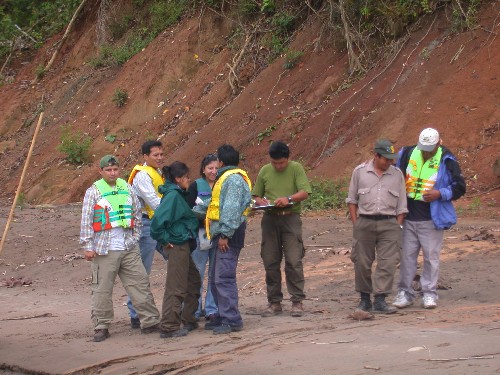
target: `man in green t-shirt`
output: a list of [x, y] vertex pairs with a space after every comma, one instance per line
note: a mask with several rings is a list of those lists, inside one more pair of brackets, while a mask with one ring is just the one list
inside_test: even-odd
[[261, 224], [262, 232], [261, 253], [266, 273], [266, 279], [268, 307], [262, 314], [263, 317], [278, 315], [282, 312], [281, 302], [283, 298], [281, 287], [281, 262], [284, 255], [285, 261], [285, 274], [287, 287], [292, 303], [291, 315], [295, 317], [303, 316], [303, 309], [302, 302], [305, 298], [304, 287], [303, 259], [305, 252], [302, 237], [301, 206], [300, 202], [306, 199], [311, 192], [311, 187], [301, 163], [289, 160], [290, 151], [285, 143], [277, 141], [271, 144], [269, 151], [271, 162], [262, 167], [258, 175], [252, 194], [258, 206], [274, 205], [275, 206], [265, 210]]

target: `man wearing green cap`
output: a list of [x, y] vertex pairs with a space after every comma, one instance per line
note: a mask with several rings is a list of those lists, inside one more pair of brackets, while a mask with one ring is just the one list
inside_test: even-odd
[[[385, 298], [392, 290], [393, 280], [399, 258], [402, 236], [402, 225], [407, 208], [404, 177], [400, 170], [393, 166], [394, 159], [398, 157], [391, 142], [383, 139], [376, 141], [373, 159], [356, 167], [353, 172], [346, 201], [353, 226], [353, 246], [351, 258], [354, 264], [355, 274], [355, 287], [361, 298], [357, 309], [385, 314], [395, 313], [396, 308], [386, 305]], [[372, 265], [376, 258], [377, 264], [372, 274]], [[375, 298], [372, 305], [371, 296], [372, 292]]]
[[115, 279], [119, 276], [125, 289], [130, 297], [140, 319], [142, 333], [150, 333], [158, 330], [159, 316], [149, 285], [149, 279], [141, 259], [138, 244], [141, 232], [141, 207], [138, 199], [125, 180], [118, 178], [119, 172], [119, 163], [117, 157], [110, 155], [106, 155], [100, 160], [99, 171], [102, 178], [94, 183], [87, 190], [83, 201], [80, 240], [84, 253], [85, 259], [92, 262], [92, 310], [91, 315], [94, 326], [94, 341], [99, 342], [109, 337], [108, 329], [113, 317], [112, 293]]

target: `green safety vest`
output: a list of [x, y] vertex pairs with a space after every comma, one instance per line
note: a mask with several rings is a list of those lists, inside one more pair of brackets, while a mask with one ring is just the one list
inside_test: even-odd
[[439, 147], [435, 155], [431, 158], [424, 162], [421, 150], [416, 147], [412, 151], [406, 170], [406, 189], [407, 197], [417, 200], [423, 201], [423, 195], [425, 191], [432, 190], [437, 179], [438, 171], [443, 149]]
[[127, 183], [124, 179], [117, 178], [115, 187], [111, 187], [103, 178], [97, 181], [93, 184], [98, 190], [101, 195], [101, 199], [96, 203], [94, 207], [93, 228], [95, 232], [107, 230], [118, 227], [131, 228], [134, 226], [134, 222], [132, 205], [128, 204], [130, 195]]

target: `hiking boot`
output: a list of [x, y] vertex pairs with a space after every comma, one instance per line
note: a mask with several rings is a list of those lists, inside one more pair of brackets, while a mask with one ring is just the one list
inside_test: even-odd
[[221, 321], [220, 317], [219, 317], [214, 314], [212, 315], [210, 315], [209, 319], [205, 324], [204, 329], [207, 330], [212, 330], [216, 328], [217, 327], [221, 326]]
[[180, 328], [182, 329], [170, 331], [166, 331], [160, 330], [160, 338], [169, 338], [182, 337], [187, 335], [189, 331], [185, 328]]
[[208, 321], [212, 321], [217, 319], [217, 314], [211, 314], [206, 316], [205, 315], [205, 320]]
[[227, 324], [220, 324], [219, 326], [214, 328], [213, 331], [214, 334], [228, 334], [232, 332], [237, 332], [242, 330], [243, 328], [243, 326], [234, 326]]
[[396, 312], [397, 310], [396, 308], [388, 305], [385, 300], [385, 294], [380, 294], [382, 295], [376, 295], [374, 300], [372, 312], [374, 313], [383, 314], [392, 314]]
[[199, 325], [197, 322], [188, 322], [190, 323], [185, 323], [183, 324], [183, 328], [184, 328], [189, 332], [198, 329]]
[[362, 310], [360, 311], [370, 312], [372, 309], [372, 303], [370, 298], [370, 294], [368, 293], [361, 292], [360, 294], [361, 298], [356, 310]]
[[159, 324], [155, 324], [155, 325], [147, 327], [141, 329], [141, 334], [148, 334], [160, 331]]
[[394, 306], [401, 309], [412, 305], [413, 304], [413, 300], [406, 291], [400, 289], [395, 299], [392, 304]]
[[422, 307], [425, 309], [433, 309], [437, 307], [436, 299], [432, 296], [428, 295], [424, 295], [422, 301]]
[[302, 302], [293, 302], [292, 305], [291, 316], [294, 317], [300, 317], [304, 314]]
[[96, 342], [101, 342], [110, 337], [110, 335], [108, 329], [96, 329], [94, 332], [93, 341]]
[[264, 310], [261, 314], [262, 317], [269, 317], [281, 314], [282, 312], [282, 307], [280, 302], [276, 302], [272, 303], [269, 303], [269, 304], [266, 310]]
[[130, 318], [130, 324], [132, 329], [139, 329], [140, 327], [140, 319], [138, 318]]

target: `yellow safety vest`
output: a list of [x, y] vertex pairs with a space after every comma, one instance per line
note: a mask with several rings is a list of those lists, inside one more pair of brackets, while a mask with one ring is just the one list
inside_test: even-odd
[[[206, 228], [207, 238], [211, 239], [210, 238], [210, 229], [209, 231], [211, 221], [218, 221], [220, 213], [219, 209], [220, 205], [220, 194], [222, 187], [223, 182], [232, 174], [239, 173], [244, 179], [248, 185], [251, 192], [252, 188], [251, 181], [247, 174], [244, 170], [237, 168], [226, 171], [222, 174], [218, 179], [214, 185], [212, 191], [212, 197], [209, 205], [207, 210], [206, 219]], [[247, 216], [251, 210], [249, 206], [243, 213], [244, 216]]]
[[406, 171], [406, 188], [407, 196], [415, 200], [419, 200], [423, 201], [423, 194], [425, 191], [432, 190], [437, 179], [438, 171], [442, 154], [442, 150], [441, 146], [433, 157], [424, 162], [421, 151], [415, 147], [411, 154]]
[[[133, 169], [128, 179], [128, 184], [132, 185], [133, 180], [139, 171], [146, 171], [149, 176], [151, 177], [155, 191], [158, 197], [160, 198], [163, 196], [158, 192], [159, 186], [164, 185], [164, 177], [158, 173], [156, 169], [150, 166], [136, 165]], [[154, 216], [154, 210], [150, 206], [145, 203], [145, 209], [150, 219]]]

